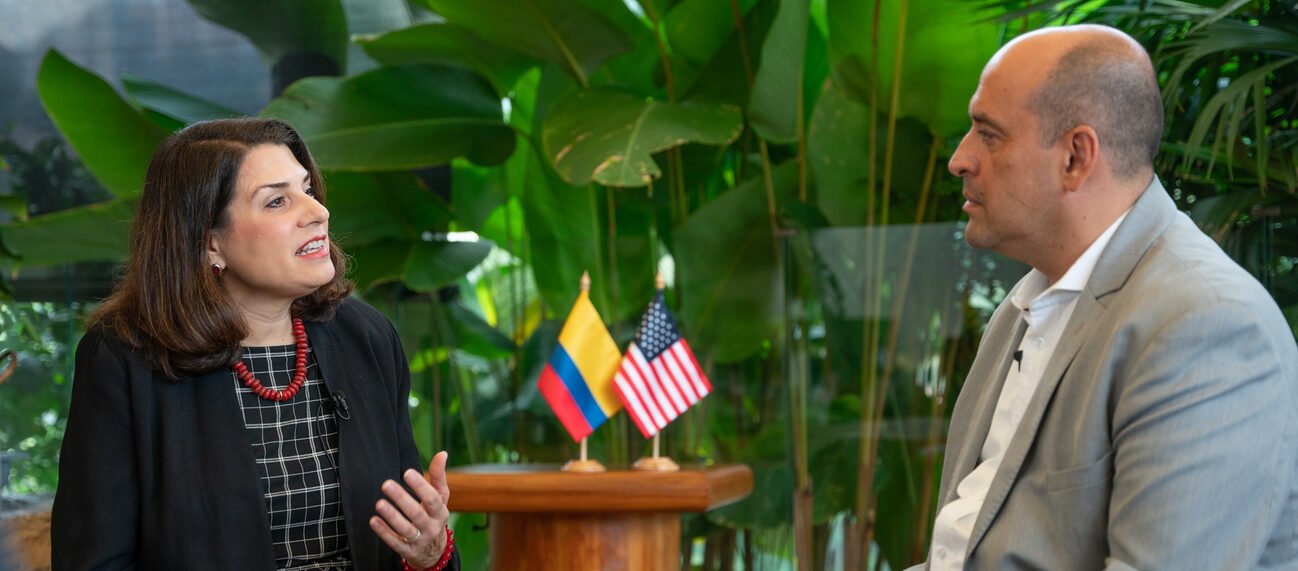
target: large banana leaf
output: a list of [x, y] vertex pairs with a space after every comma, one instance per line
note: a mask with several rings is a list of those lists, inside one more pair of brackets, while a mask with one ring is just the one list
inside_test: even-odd
[[754, 130], [765, 139], [778, 143], [792, 143], [798, 137], [798, 123], [805, 104], [802, 100], [803, 74], [807, 49], [809, 10], [809, 0], [781, 0], [776, 19], [763, 45], [761, 65], [758, 70], [748, 110], [750, 122]]
[[448, 207], [419, 182], [412, 174], [403, 172], [375, 173], [335, 173], [328, 174], [327, 203], [331, 211], [331, 231], [353, 258], [353, 278], [361, 288], [369, 288], [381, 283], [399, 281], [414, 291], [431, 291], [453, 282], [478, 265], [492, 249], [493, 244], [486, 240], [474, 242], [447, 242], [444, 236], [452, 218]]
[[[578, 187], [567, 184], [554, 173], [532, 142], [536, 137], [527, 137], [528, 144], [504, 165], [509, 195], [515, 199], [521, 212], [534, 279], [547, 315], [560, 318], [566, 314], [577, 296], [580, 276], [588, 270], [592, 276], [592, 300], [608, 320], [614, 320], [608, 307], [610, 297], [605, 274], [600, 212], [603, 203], [597, 189], [591, 186]], [[540, 117], [554, 102], [576, 85], [568, 76], [557, 72], [555, 64], [547, 64], [545, 73], [528, 73], [516, 86], [511, 123], [522, 132], [539, 131]]]
[[428, 23], [393, 31], [376, 37], [362, 37], [355, 40], [370, 57], [387, 66], [396, 66], [419, 63], [458, 65], [471, 68], [490, 80], [499, 96], [505, 96], [522, 73], [536, 62], [535, 57], [518, 53], [483, 39], [466, 27], [444, 23]]
[[587, 83], [587, 76], [607, 59], [629, 48], [631, 44], [624, 32], [616, 23], [624, 18], [618, 12], [627, 12], [626, 7], [621, 2], [606, 2], [597, 7], [575, 0], [501, 0], [474, 2], [458, 0], [422, 0], [426, 5], [449, 22], [470, 29], [485, 40], [531, 57], [538, 57], [561, 65], [583, 85]]
[[286, 56], [316, 54], [336, 62], [341, 70], [345, 65], [348, 39], [346, 16], [341, 0], [260, 0], [255, 2], [222, 0], [188, 0], [198, 14], [210, 21], [244, 35], [253, 43], [269, 65], [275, 65]]
[[[835, 226], [866, 225], [869, 205], [868, 162], [868, 145], [871, 135], [868, 107], [849, 98], [840, 88], [831, 83], [823, 92], [815, 107], [807, 136], [808, 161], [816, 178], [816, 202], [827, 219]], [[913, 205], [920, 192], [932, 138], [925, 126], [912, 118], [898, 122], [893, 143], [892, 211], [905, 218], [891, 217], [892, 221], [913, 221]], [[877, 147], [882, 148], [886, 143], [886, 132], [881, 129], [875, 133]], [[875, 123], [883, 122], [881, 116]]]
[[165, 85], [124, 74], [122, 80], [123, 87], [130, 98], [146, 110], [154, 112], [173, 120], [182, 126], [194, 122], [222, 118], [240, 116], [239, 112]]
[[[780, 245], [772, 232], [763, 180], [758, 176], [726, 192], [692, 214], [675, 232], [673, 253], [679, 273], [677, 282], [682, 301], [681, 316], [686, 333], [701, 353], [719, 362], [731, 362], [750, 356], [778, 337], [782, 321], [781, 269], [778, 262]], [[773, 169], [772, 182], [777, 198], [788, 195], [797, 185], [797, 166], [790, 162]]]
[[[462, 160], [457, 160], [452, 164], [451, 175], [451, 203], [454, 210], [457, 230], [476, 231], [481, 229], [489, 218], [507, 202], [510, 197], [507, 169], [479, 167]], [[514, 221], [521, 224], [521, 219]], [[509, 233], [502, 237], [508, 238]], [[506, 247], [512, 251], [518, 250]]]
[[331, 231], [344, 247], [362, 246], [386, 240], [414, 242], [422, 239], [426, 232], [444, 233], [448, 230], [452, 215], [445, 203], [432, 193], [413, 174], [405, 172], [366, 173], [330, 172], [326, 175], [327, 189], [327, 205], [332, 214], [330, 221]]
[[431, 292], [454, 282], [478, 265], [491, 251], [493, 245], [490, 241], [466, 242], [451, 242], [431, 239], [411, 242], [386, 240], [352, 248], [348, 250], [354, 259], [352, 277], [360, 288], [365, 289], [385, 282], [400, 281], [412, 291]]
[[461, 155], [479, 164], [496, 164], [506, 159], [514, 149], [514, 134], [504, 123], [499, 99], [488, 82], [467, 69], [429, 65], [412, 65], [399, 67], [383, 68], [348, 78], [309, 77], [289, 87], [283, 96], [271, 102], [262, 114], [287, 120], [301, 132], [321, 166], [330, 170], [367, 171], [414, 169], [444, 164]]
[[108, 191], [120, 198], [132, 198], [141, 192], [147, 166], [154, 150], [166, 135], [162, 130], [126, 102], [104, 80], [70, 61], [55, 50], [49, 50], [42, 61], [37, 80], [37, 89], [47, 112], [64, 137], [76, 151], [85, 165]]
[[723, 102], [742, 107], [748, 106], [753, 79], [756, 69], [760, 64], [761, 46], [773, 24], [779, 6], [777, 1], [756, 2], [743, 17], [743, 34], [739, 34], [732, 21], [732, 30], [718, 49], [713, 52], [711, 59], [701, 64], [689, 74], [678, 79], [684, 99]]
[[[892, 92], [897, 50], [902, 49], [902, 70], [898, 110], [900, 117], [915, 117], [927, 124], [934, 133], [946, 137], [968, 128], [966, 106], [976, 87], [981, 69], [999, 45], [997, 27], [979, 23], [989, 16], [984, 12], [977, 12], [977, 4], [958, 0], [907, 0], [875, 4], [874, 0], [828, 0], [827, 7], [832, 67], [847, 65], [853, 77], [868, 78], [873, 73], [877, 79], [878, 101], [885, 110]], [[865, 85], [847, 84], [851, 97], [865, 103], [872, 101]], [[872, 30], [878, 30], [877, 53], [871, 44]], [[900, 19], [905, 9], [905, 24]]]
[[[581, 188], [566, 184], [549, 169], [537, 148], [529, 143], [536, 138], [531, 137], [527, 146], [510, 158], [505, 167], [509, 181], [509, 193], [520, 201], [535, 281], [548, 315], [560, 317], [566, 314], [577, 296], [580, 275], [588, 270], [592, 275], [592, 299], [598, 307], [606, 309], [606, 284], [602, 276], [598, 198], [593, 188]], [[511, 122], [521, 131], [539, 132], [540, 118], [553, 102], [575, 86], [568, 76], [556, 73], [554, 64], [549, 64], [543, 73], [530, 73], [517, 83]]]
[[662, 174], [651, 154], [689, 142], [723, 145], [734, 141], [742, 131], [742, 118], [738, 109], [727, 105], [692, 103], [675, 104], [644, 100], [628, 94], [605, 89], [576, 91], [557, 103], [546, 118], [542, 136], [543, 147], [547, 157], [567, 183], [583, 185], [593, 181], [609, 186], [630, 187], [646, 186]]
[[45, 266], [94, 261], [120, 261], [125, 257], [131, 221], [134, 213], [134, 200], [117, 199], [106, 202], [34, 217], [26, 221], [3, 226], [4, 244], [20, 255], [23, 266]]
[[[695, 65], [702, 65], [708, 63], [736, 30], [735, 20], [731, 2], [714, 0], [683, 0], [672, 7], [665, 18], [664, 25], [667, 40], [674, 53]], [[749, 12], [758, 0], [742, 0], [737, 3], [739, 8], [741, 17]]]

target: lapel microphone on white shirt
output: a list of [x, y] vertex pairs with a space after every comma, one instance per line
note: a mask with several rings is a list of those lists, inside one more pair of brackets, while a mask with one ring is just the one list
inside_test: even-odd
[[336, 391], [331, 396], [335, 410], [336, 416], [342, 420], [349, 420], [350, 416], [349, 409], [345, 397], [345, 393], [342, 391]]
[[1018, 367], [1018, 371], [1021, 372], [1023, 354], [1023, 350], [1019, 349], [1021, 350], [1016, 350], [1013, 354], [1013, 359]]

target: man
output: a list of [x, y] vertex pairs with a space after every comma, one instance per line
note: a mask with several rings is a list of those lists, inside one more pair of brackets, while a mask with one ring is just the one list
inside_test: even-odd
[[1139, 44], [1119, 31], [1097, 25], [1045, 29], [1014, 39], [988, 62], [969, 107], [973, 124], [949, 163], [950, 171], [964, 180], [967, 240], [1033, 266], [994, 314], [952, 416], [928, 568], [936, 569], [1236, 569], [1298, 568], [1298, 353], [1293, 335], [1267, 292], [1178, 211], [1152, 171], [1164, 113], [1151, 61]]

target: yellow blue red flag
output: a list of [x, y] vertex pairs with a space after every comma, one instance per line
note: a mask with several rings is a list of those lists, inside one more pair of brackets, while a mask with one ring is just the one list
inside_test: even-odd
[[559, 343], [540, 376], [538, 388], [574, 441], [582, 440], [623, 406], [613, 388], [612, 379], [618, 368], [621, 354], [586, 292], [582, 291], [572, 309], [559, 336]]

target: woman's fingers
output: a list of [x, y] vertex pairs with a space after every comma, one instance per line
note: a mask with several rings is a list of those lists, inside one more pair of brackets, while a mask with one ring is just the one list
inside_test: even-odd
[[381, 490], [386, 497], [377, 501], [375, 508], [378, 515], [370, 518], [369, 522], [372, 529], [392, 550], [413, 564], [417, 562], [431, 564], [439, 558], [445, 546], [446, 523], [450, 514], [446, 502], [449, 498], [449, 488], [446, 482], [445, 469], [447, 453], [443, 451], [434, 456], [429, 465], [429, 475], [427, 479], [415, 469], [407, 470], [401, 475], [409, 491], [391, 479], [382, 483]]
[[446, 476], [446, 467], [448, 459], [448, 453], [444, 450], [435, 455], [431, 460], [428, 467], [428, 479], [431, 485], [437, 492], [441, 498], [444, 504], [449, 504], [450, 492]]
[[445, 503], [444, 496], [420, 474], [414, 470], [407, 470], [403, 475], [403, 479], [419, 498], [425, 512], [433, 518], [441, 522], [449, 520], [449, 511]]
[[385, 520], [379, 516], [372, 516], [369, 521], [370, 526], [377, 536], [395, 552], [403, 558], [408, 560], [412, 558], [416, 553], [412, 545], [406, 542], [406, 538], [399, 533], [393, 530]]
[[[427, 489], [422, 492], [416, 490], [417, 494], [426, 500], [428, 495], [434, 496], [432, 501], [436, 502], [432, 509], [426, 508], [423, 502], [410, 494], [402, 486], [391, 480], [382, 483], [382, 490], [387, 497], [391, 506], [395, 506], [401, 516], [417, 529], [430, 529], [428, 525], [434, 511], [440, 508], [440, 499], [435, 492], [428, 492], [432, 489], [425, 481], [424, 485]], [[399, 522], [394, 522], [381, 511], [379, 515], [385, 515], [396, 531], [403, 531]], [[418, 474], [413, 470], [408, 470], [403, 476], [408, 485], [411, 481], [410, 474]], [[380, 499], [380, 505], [385, 502]], [[410, 530], [413, 535], [415, 530]]]

